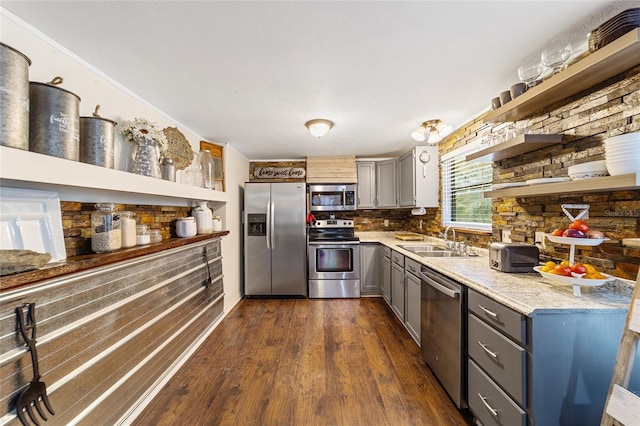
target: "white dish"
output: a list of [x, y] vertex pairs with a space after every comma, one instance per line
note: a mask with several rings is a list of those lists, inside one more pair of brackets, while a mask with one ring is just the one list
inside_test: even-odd
[[496, 190], [508, 188], [513, 187], [517, 187], [524, 186], [527, 184], [524, 182], [512, 182], [510, 183], [504, 183], [492, 184], [492, 189]]
[[617, 160], [607, 160], [607, 165], [609, 172], [612, 176], [627, 174], [632, 173], [640, 173], [640, 159], [637, 161]]
[[623, 134], [608, 138], [604, 140], [605, 144], [615, 144], [632, 141], [640, 141], [640, 132], [635, 132], [631, 133]]
[[540, 273], [543, 277], [551, 281], [560, 283], [565, 284], [573, 285], [590, 286], [601, 286], [607, 282], [612, 281], [616, 278], [606, 274], [602, 274], [607, 278], [603, 279], [594, 279], [578, 278], [558, 275], [545, 272], [541, 272], [542, 266], [537, 266], [533, 268], [536, 272]]
[[0, 249], [26, 249], [41, 253], [45, 252], [51, 255], [50, 263], [67, 260], [62, 225], [62, 218], [58, 193], [50, 191], [46, 191], [0, 187], [0, 245]]
[[564, 244], [569, 244], [583, 246], [598, 246], [603, 242], [609, 240], [609, 238], [576, 238], [568, 237], [554, 236], [550, 234], [545, 234], [546, 238], [555, 243]]
[[571, 178], [567, 177], [556, 177], [554, 178], [545, 178], [531, 179], [526, 181], [526, 185], [531, 185], [549, 183], [562, 182], [571, 180]]
[[579, 173], [590, 172], [607, 172], [606, 164], [606, 160], [600, 160], [598, 161], [589, 162], [577, 164], [568, 167], [568, 174], [570, 175]]
[[587, 172], [582, 172], [570, 173], [570, 178], [573, 180], [587, 179], [591, 178], [608, 176], [609, 175], [608, 171], [590, 171], [592, 172], [585, 171]]
[[623, 158], [634, 157], [636, 158], [640, 156], [640, 146], [635, 148], [627, 147], [618, 147], [614, 148], [606, 147], [605, 150], [605, 158], [610, 159], [613, 157], [618, 157]]

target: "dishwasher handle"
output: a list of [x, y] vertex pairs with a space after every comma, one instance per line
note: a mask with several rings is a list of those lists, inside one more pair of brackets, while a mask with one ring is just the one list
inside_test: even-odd
[[449, 288], [449, 287], [439, 283], [428, 277], [425, 273], [421, 271], [420, 273], [422, 280], [436, 290], [452, 298], [456, 299], [460, 297], [460, 291], [456, 289]]

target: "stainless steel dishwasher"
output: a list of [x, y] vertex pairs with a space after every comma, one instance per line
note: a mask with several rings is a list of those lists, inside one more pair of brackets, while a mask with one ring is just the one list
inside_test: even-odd
[[466, 337], [465, 314], [464, 310], [466, 306], [466, 287], [443, 275], [423, 265], [421, 269], [421, 347], [423, 358], [457, 406], [461, 408], [467, 408], [466, 395], [466, 358], [465, 345]]

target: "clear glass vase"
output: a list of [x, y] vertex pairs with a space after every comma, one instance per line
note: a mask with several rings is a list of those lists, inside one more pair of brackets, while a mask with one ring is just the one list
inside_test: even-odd
[[161, 178], [160, 162], [160, 153], [157, 144], [154, 140], [146, 139], [137, 139], [134, 145], [133, 160], [131, 171], [132, 173], [157, 178]]

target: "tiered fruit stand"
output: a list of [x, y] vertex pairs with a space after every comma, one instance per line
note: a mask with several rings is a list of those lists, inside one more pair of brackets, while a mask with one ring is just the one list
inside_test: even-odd
[[[583, 278], [583, 274], [572, 273], [572, 276], [566, 276], [554, 274], [542, 271], [542, 267], [538, 266], [533, 269], [542, 275], [542, 277], [554, 282], [571, 285], [573, 286], [573, 294], [577, 297], [581, 297], [581, 286], [600, 286], [616, 278], [606, 274], [601, 274], [606, 278], [600, 279], [591, 279]], [[609, 238], [578, 238], [555, 236], [551, 234], [545, 234], [546, 238], [553, 243], [570, 245], [569, 260], [570, 267], [575, 265], [575, 246], [598, 246], [603, 242], [609, 240]], [[563, 210], [567, 216], [572, 221], [586, 216], [589, 206], [587, 205], [562, 205]], [[566, 210], [569, 208], [582, 208], [581, 213], [574, 217]]]

